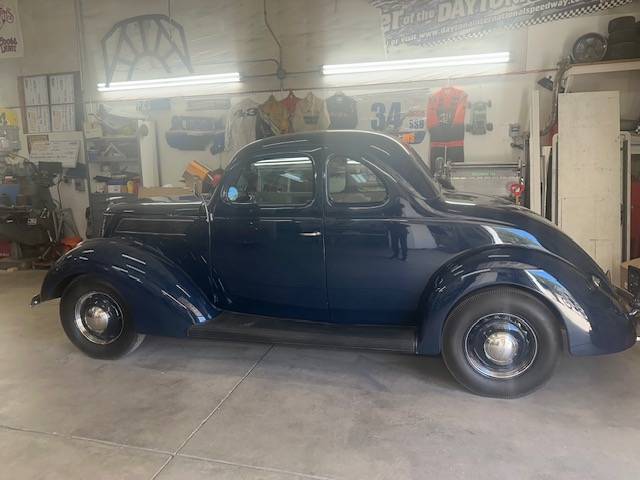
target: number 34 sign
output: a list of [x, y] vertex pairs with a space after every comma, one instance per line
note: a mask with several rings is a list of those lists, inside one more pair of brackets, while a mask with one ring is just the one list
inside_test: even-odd
[[388, 133], [406, 139], [410, 139], [407, 143], [421, 144], [426, 134], [425, 110], [427, 99], [427, 95], [423, 93], [414, 99], [407, 95], [403, 101], [378, 99], [378, 101], [364, 102], [363, 107], [367, 108], [368, 112], [363, 112], [361, 118], [366, 119], [366, 123], [359, 126], [364, 129]]

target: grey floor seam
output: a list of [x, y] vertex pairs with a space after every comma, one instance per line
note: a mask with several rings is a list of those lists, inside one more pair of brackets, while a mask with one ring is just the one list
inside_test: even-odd
[[329, 477], [310, 474], [286, 470], [272, 467], [268, 467], [246, 464], [199, 456], [178, 453], [174, 456], [182, 458], [226, 465], [274, 473], [279, 473], [306, 478], [313, 480], [335, 480]]
[[16, 431], [25, 433], [29, 433], [38, 434], [56, 437], [63, 438], [71, 438], [68, 436], [55, 432], [49, 432], [26, 428], [0, 424], [0, 428], [11, 431]]
[[249, 369], [220, 401], [213, 409], [200, 423], [185, 439], [171, 455], [170, 457], [151, 478], [150, 480], [155, 480], [172, 460], [175, 458], [184, 447], [210, 418], [221, 408], [224, 403], [232, 394], [254, 370], [262, 361], [274, 347], [274, 345], [270, 345], [269, 347], [262, 355]]
[[79, 440], [110, 446], [130, 449], [143, 451], [171, 456], [173, 452], [164, 450], [156, 449], [148, 447], [143, 447], [134, 445], [126, 444], [105, 440], [73, 435], [70, 435], [69, 438]]
[[1, 424], [0, 428], [6, 430], [47, 436], [67, 440], [71, 440], [82, 441], [112, 447], [165, 455], [168, 457], [159, 469], [155, 473], [152, 479], [156, 478], [173, 459], [176, 456], [182, 458], [249, 469], [268, 472], [279, 473], [306, 478], [313, 480], [334, 480], [329, 477], [315, 475], [270, 467], [246, 464], [187, 454], [175, 453], [168, 451], [120, 443], [93, 438], [64, 434], [56, 432], [50, 432]]
[[33, 429], [0, 424], [0, 428], [6, 430], [39, 435], [49, 436], [62, 439], [69, 440], [83, 441], [117, 448], [121, 448], [171, 456], [173, 453], [169, 451], [160, 450], [147, 447], [143, 447], [127, 444], [120, 443], [98, 439], [54, 432], [45, 431]]
[[151, 480], [152, 480], [156, 479], [165, 468], [175, 457], [174, 455], [170, 455], [166, 460], [154, 474], [151, 478]]

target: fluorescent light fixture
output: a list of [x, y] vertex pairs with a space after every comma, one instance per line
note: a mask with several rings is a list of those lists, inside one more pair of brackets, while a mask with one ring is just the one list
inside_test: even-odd
[[510, 52], [497, 52], [492, 53], [429, 58], [378, 62], [372, 62], [345, 64], [323, 65], [322, 70], [324, 75], [359, 73], [386, 71], [417, 69], [440, 67], [507, 63], [510, 59]]
[[220, 74], [198, 75], [157, 79], [132, 81], [118, 82], [111, 82], [108, 87], [105, 83], [97, 83], [98, 91], [102, 92], [131, 90], [168, 87], [191, 86], [236, 82], [240, 81], [240, 75], [237, 71], [230, 73]]

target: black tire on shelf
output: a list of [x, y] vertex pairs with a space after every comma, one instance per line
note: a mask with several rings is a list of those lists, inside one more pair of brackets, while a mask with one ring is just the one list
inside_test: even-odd
[[127, 306], [121, 294], [106, 281], [90, 276], [80, 276], [70, 283], [63, 293], [60, 304], [60, 317], [63, 328], [68, 338], [77, 348], [90, 357], [102, 359], [115, 359], [123, 356], [133, 351], [140, 346], [145, 336], [136, 332]]
[[628, 28], [626, 29], [616, 30], [610, 33], [608, 40], [608, 45], [610, 46], [622, 43], [631, 42], [637, 42], [638, 35], [635, 28]]
[[600, 61], [605, 57], [607, 49], [607, 39], [599, 33], [591, 32], [579, 37], [574, 43], [571, 50], [571, 57], [574, 62], [578, 63], [593, 62]]
[[512, 287], [493, 287], [470, 295], [461, 301], [448, 316], [443, 331], [443, 344], [442, 353], [445, 363], [454, 378], [466, 388], [479, 395], [500, 398], [516, 398], [530, 393], [543, 385], [551, 376], [562, 348], [562, 335], [556, 318], [551, 310], [540, 300], [527, 292]]
[[629, 28], [634, 28], [636, 21], [634, 16], [621, 16], [623, 17], [618, 17], [611, 20], [608, 25], [608, 32], [611, 33], [617, 30], [621, 30]]
[[607, 52], [606, 59], [613, 60], [630, 59], [637, 58], [639, 53], [639, 44], [636, 42], [625, 42], [611, 45], [607, 48]]

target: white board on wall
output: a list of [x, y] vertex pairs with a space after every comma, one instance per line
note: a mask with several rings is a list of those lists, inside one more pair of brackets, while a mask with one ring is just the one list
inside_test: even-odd
[[620, 121], [619, 92], [586, 92], [559, 95], [558, 143], [558, 226], [590, 254], [605, 272], [609, 272], [614, 283], [619, 284], [619, 267], [622, 259], [621, 190], [621, 162], [619, 141]]
[[539, 128], [540, 122], [540, 111], [539, 106], [540, 104], [539, 91], [535, 88], [530, 95], [530, 118], [529, 122], [530, 128], [529, 155], [529, 187], [530, 209], [538, 214], [543, 214], [542, 208], [541, 163], [540, 134]]

